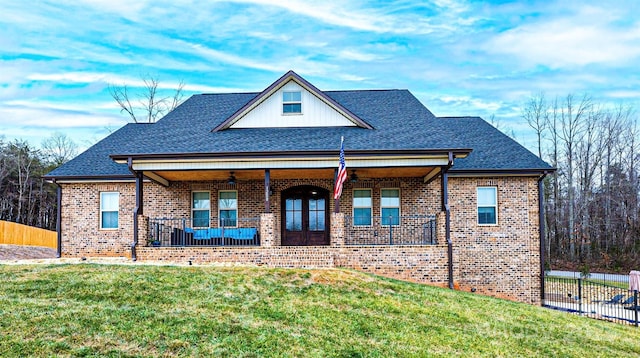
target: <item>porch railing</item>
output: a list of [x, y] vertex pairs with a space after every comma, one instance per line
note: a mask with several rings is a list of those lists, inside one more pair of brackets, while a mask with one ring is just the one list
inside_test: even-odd
[[406, 215], [398, 217], [386, 217], [378, 216], [370, 218], [355, 218], [355, 222], [353, 216], [345, 216], [345, 245], [433, 245], [437, 244], [436, 229], [436, 219], [435, 215]]
[[150, 218], [148, 232], [148, 246], [159, 247], [204, 246], [260, 246], [259, 229], [259, 218], [243, 218], [225, 219], [211, 218], [210, 222], [218, 224], [218, 226], [212, 227], [193, 227], [191, 218]]

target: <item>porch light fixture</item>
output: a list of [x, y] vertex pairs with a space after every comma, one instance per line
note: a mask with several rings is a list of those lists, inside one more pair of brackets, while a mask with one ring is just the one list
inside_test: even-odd
[[351, 176], [350, 175], [350, 180], [353, 184], [354, 183], [358, 181], [358, 177], [355, 172], [355, 170], [353, 170]]
[[234, 172], [232, 171], [231, 170], [230, 175], [227, 182], [228, 182], [229, 185], [235, 185], [236, 183], [236, 177], [234, 176]]

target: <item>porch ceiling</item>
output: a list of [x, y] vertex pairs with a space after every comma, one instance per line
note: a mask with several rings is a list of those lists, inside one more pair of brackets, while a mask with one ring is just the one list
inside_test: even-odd
[[[405, 167], [383, 168], [353, 168], [347, 167], [349, 175], [355, 170], [356, 174], [360, 179], [375, 178], [408, 177], [424, 177], [437, 167]], [[193, 170], [189, 171], [158, 171], [150, 172], [168, 181], [205, 181], [226, 180], [230, 175], [230, 170]], [[323, 168], [321, 169], [271, 169], [270, 174], [271, 179], [290, 179], [294, 178], [305, 179], [334, 179], [335, 168]], [[234, 176], [239, 180], [263, 180], [265, 175], [264, 169], [257, 169], [255, 170], [233, 170]]]

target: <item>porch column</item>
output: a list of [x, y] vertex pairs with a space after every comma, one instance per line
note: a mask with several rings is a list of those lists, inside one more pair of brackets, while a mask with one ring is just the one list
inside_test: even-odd
[[345, 217], [344, 213], [336, 212], [331, 214], [330, 233], [330, 246], [341, 247], [345, 245]]
[[271, 213], [262, 213], [260, 217], [260, 245], [263, 247], [272, 247], [277, 245], [275, 236], [276, 232], [276, 223], [275, 214]]

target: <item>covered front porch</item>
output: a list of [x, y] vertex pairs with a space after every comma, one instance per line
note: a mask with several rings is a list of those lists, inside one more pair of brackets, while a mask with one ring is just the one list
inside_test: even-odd
[[[285, 245], [268, 229], [275, 226], [273, 222], [274, 215], [264, 214], [260, 217], [250, 218], [236, 218], [233, 223], [223, 219], [211, 218], [215, 222], [219, 222], [218, 227], [202, 228], [193, 228], [193, 218], [156, 218], [142, 217], [143, 227], [143, 233], [146, 237], [147, 246], [154, 247], [235, 246], [246, 246], [250, 247], [261, 246], [271, 247], [279, 240], [282, 246], [321, 246], [319, 245]], [[372, 225], [355, 225], [358, 220], [355, 216], [333, 213], [330, 222], [335, 223], [329, 234], [329, 246], [341, 246], [340, 243], [347, 246], [366, 245], [434, 245], [438, 244], [436, 215], [413, 215], [380, 217], [372, 217]], [[322, 236], [324, 230], [316, 230], [314, 234]], [[343, 227], [338, 227], [339, 223], [343, 223]], [[286, 236], [291, 230], [287, 229]]]
[[447, 171], [456, 156], [466, 156], [468, 151], [417, 151], [350, 152], [347, 160], [348, 176], [340, 198], [333, 199], [337, 162], [335, 153], [313, 152], [289, 153], [238, 153], [199, 157], [127, 157], [111, 156], [117, 161], [125, 161], [136, 178], [136, 205], [134, 217], [134, 242], [132, 246], [132, 258], [136, 257], [136, 247], [264, 247], [297, 246], [332, 247], [355, 246], [437, 245], [448, 241]]
[[[329, 170], [308, 170], [305, 178], [281, 178], [279, 171], [264, 170], [264, 178], [254, 179], [249, 171], [214, 173], [204, 180], [201, 175], [195, 180], [173, 180], [166, 186], [147, 181], [138, 185], [140, 197], [144, 198], [144, 213], [136, 215], [138, 239], [135, 247], [254, 247], [299, 246], [418, 245], [433, 245], [446, 242], [444, 232], [446, 219], [443, 208], [443, 175], [426, 178], [433, 172], [441, 173], [439, 168], [423, 168], [403, 171], [404, 177], [385, 177], [388, 172], [358, 169], [349, 171], [352, 178], [345, 184], [341, 199], [333, 200], [332, 193], [334, 182]], [[224, 174], [234, 177], [231, 184]]]

